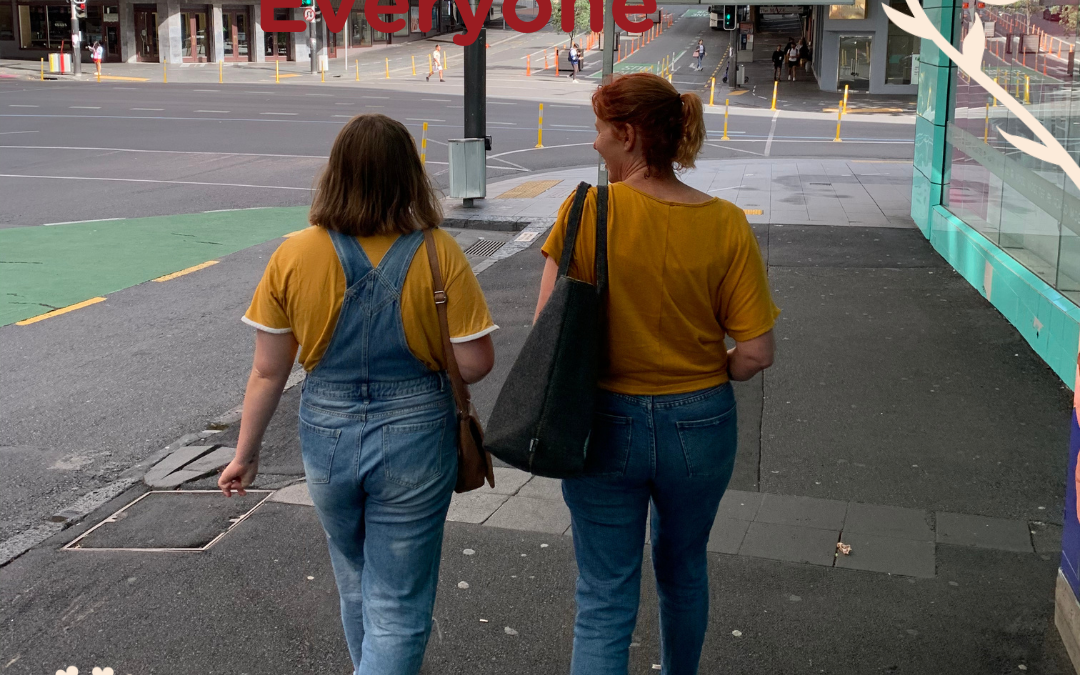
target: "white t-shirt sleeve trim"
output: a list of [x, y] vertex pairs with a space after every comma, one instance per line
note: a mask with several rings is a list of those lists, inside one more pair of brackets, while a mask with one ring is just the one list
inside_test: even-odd
[[498, 325], [493, 325], [483, 330], [468, 336], [452, 338], [449, 340], [453, 344], [457, 344], [469, 342], [483, 337], [499, 329]]
[[292, 332], [292, 328], [271, 328], [258, 323], [244, 316], [241, 319], [244, 323], [257, 329], [272, 334], [284, 334]]

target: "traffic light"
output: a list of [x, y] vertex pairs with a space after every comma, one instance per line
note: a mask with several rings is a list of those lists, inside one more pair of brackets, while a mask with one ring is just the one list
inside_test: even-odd
[[301, 4], [300, 5], [301, 9], [308, 8], [313, 6], [313, 1], [315, 0], [301, 0]]
[[81, 19], [86, 18], [86, 1], [72, 1], [76, 11], [76, 18]]
[[736, 14], [737, 6], [733, 5], [725, 5], [723, 8], [723, 30], [735, 30], [737, 27], [737, 23]]

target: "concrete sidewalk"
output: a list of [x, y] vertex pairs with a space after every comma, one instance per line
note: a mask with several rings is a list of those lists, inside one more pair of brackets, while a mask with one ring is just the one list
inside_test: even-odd
[[[735, 386], [740, 418], [740, 454], [709, 545], [711, 623], [702, 663], [702, 673], [1071, 673], [1052, 620], [1063, 494], [1070, 394], [1006, 321], [934, 252], [905, 216], [911, 164], [844, 161], [750, 161], [703, 163], [686, 181], [746, 208], [763, 250], [780, 315], [776, 364], [763, 375]], [[0, 570], [0, 661], [14, 674], [111, 667], [118, 673], [238, 673], [349, 672], [325, 541], [306, 496], [295, 423], [299, 386], [287, 392], [265, 438], [258, 487], [268, 490], [237, 502], [213, 493], [153, 493], [109, 519], [149, 489], [136, 485]], [[455, 496], [447, 524], [439, 594], [424, 673], [558, 673], [569, 668], [575, 565], [558, 483], [500, 467], [495, 488]], [[595, 166], [493, 184], [480, 207], [469, 211], [448, 203], [448, 216], [479, 242], [483, 228], [510, 221], [515, 229], [473, 262], [498, 324], [496, 370], [473, 391], [485, 416], [530, 326], [543, 261], [538, 251], [556, 208], [578, 180], [595, 181]], [[655, 592], [647, 570], [630, 672], [653, 672], [659, 653]], [[201, 442], [231, 447], [238, 434], [236, 413], [217, 421]], [[201, 552], [136, 551], [131, 548], [200, 547], [217, 541]], [[185, 483], [187, 489], [212, 488], [213, 477]], [[850, 556], [835, 554], [838, 540], [853, 546]], [[104, 521], [72, 550], [60, 550]]]

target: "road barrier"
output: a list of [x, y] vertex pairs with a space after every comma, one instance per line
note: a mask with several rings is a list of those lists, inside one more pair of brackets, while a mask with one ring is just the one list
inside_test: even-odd
[[535, 148], [543, 148], [542, 141], [542, 135], [543, 113], [543, 104], [541, 103], [539, 104], [538, 127], [538, 142]]
[[721, 140], [726, 141], [730, 140], [728, 133], [728, 119], [729, 103], [729, 99], [725, 99], [724, 126], [723, 130], [723, 134]]
[[428, 128], [428, 121], [423, 123], [422, 131], [421, 148], [420, 157], [422, 166], [426, 165], [426, 135]]
[[842, 100], [838, 102], [838, 117], [836, 131], [836, 135], [833, 142], [841, 142], [840, 129], [841, 131], [841, 123], [843, 112], [843, 102]]
[[777, 95], [778, 85], [778, 81], [774, 81], [774, 88], [772, 97], [771, 110], [776, 110]]

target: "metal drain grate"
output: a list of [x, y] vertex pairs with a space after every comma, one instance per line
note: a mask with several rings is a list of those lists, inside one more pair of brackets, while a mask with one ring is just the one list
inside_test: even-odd
[[467, 256], [488, 257], [503, 247], [506, 242], [495, 240], [480, 239], [470, 246], [464, 251]]
[[227, 500], [218, 490], [166, 491], [147, 492], [102, 521], [65, 546], [62, 550], [188, 551], [193, 552], [204, 551], [212, 546], [246, 518], [271, 495], [271, 490], [248, 490], [245, 497], [235, 495]]

